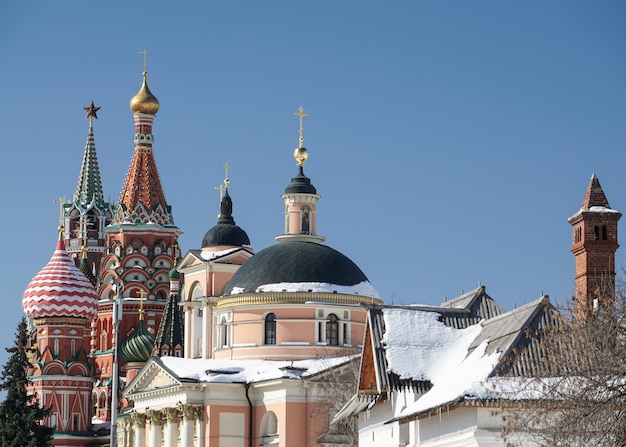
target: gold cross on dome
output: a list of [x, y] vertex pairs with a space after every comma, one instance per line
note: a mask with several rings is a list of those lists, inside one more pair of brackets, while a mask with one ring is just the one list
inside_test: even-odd
[[64, 227], [64, 219], [65, 215], [64, 210], [64, 205], [68, 203], [64, 197], [60, 197], [59, 199], [55, 199], [54, 202], [59, 203], [60, 209], [59, 219], [59, 223], [60, 227]]
[[300, 125], [299, 130], [299, 147], [303, 147], [303, 118], [310, 115], [305, 113], [305, 110], [303, 106], [300, 106], [297, 112], [294, 112], [294, 115], [299, 116]]
[[140, 299], [140, 307], [139, 312], [141, 317], [143, 317], [144, 311], [143, 306], [143, 302], [144, 296], [148, 294], [148, 292], [143, 291], [145, 290], [141, 290], [139, 291]]
[[145, 49], [141, 52], [139, 52], [139, 54], [143, 54], [144, 58], [144, 73], [147, 73], [147, 56], [151, 54]]
[[224, 185], [220, 184], [218, 187], [214, 187], [215, 190], [219, 190], [220, 203], [221, 203], [223, 196], [223, 191], [226, 189]]
[[225, 173], [226, 173], [224, 182], [226, 189], [228, 189], [229, 181], [229, 176], [228, 171], [230, 167], [228, 163], [226, 163], [224, 167], [225, 169]]

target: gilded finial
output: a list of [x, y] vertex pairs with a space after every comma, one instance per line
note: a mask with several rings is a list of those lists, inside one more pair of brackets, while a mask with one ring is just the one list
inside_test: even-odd
[[299, 147], [295, 149], [294, 153], [294, 157], [299, 167], [303, 167], [308, 157], [308, 151], [304, 148], [303, 137], [303, 118], [310, 115], [305, 113], [305, 110], [303, 106], [299, 106], [298, 112], [294, 112], [294, 115], [299, 116], [300, 123], [299, 132]]
[[159, 109], [159, 104], [158, 100], [151, 92], [147, 84], [147, 57], [150, 53], [146, 50], [144, 50], [138, 54], [143, 54], [144, 60], [143, 83], [138, 93], [131, 99], [130, 104], [131, 111], [135, 114], [139, 113], [144, 114], [156, 115]]

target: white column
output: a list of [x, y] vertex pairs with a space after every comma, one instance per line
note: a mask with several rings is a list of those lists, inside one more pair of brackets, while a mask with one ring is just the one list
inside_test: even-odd
[[195, 307], [190, 306], [188, 307], [183, 307], [184, 312], [184, 316], [185, 340], [190, 340], [184, 344], [184, 358], [194, 358], [193, 347], [194, 343], [193, 338], [194, 336], [192, 326], [192, 319], [195, 312]]
[[178, 426], [180, 419], [179, 411], [175, 408], [169, 408], [165, 410], [166, 412], [167, 421], [165, 429], [165, 447], [177, 447], [178, 430]]
[[211, 358], [212, 356], [212, 308], [210, 303], [203, 303], [202, 324], [202, 347], [201, 358], [206, 359]]
[[206, 429], [204, 421], [204, 407], [200, 406], [201, 407], [197, 407], [198, 420], [197, 421], [197, 436], [198, 440], [197, 447], [205, 447], [205, 429]]
[[133, 447], [145, 447], [145, 433], [146, 415], [142, 413], [133, 413], [133, 421], [135, 428], [134, 440]]
[[148, 447], [160, 447], [162, 442], [163, 426], [164, 416], [162, 412], [158, 411], [150, 411], [150, 419], [151, 421]]
[[187, 446], [192, 447], [193, 445], [194, 434], [195, 422], [197, 415], [196, 407], [186, 405], [183, 408], [182, 416], [183, 414], [183, 420], [181, 432], [181, 446]]

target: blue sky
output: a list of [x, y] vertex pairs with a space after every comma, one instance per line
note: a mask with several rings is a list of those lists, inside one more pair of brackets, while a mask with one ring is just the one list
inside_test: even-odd
[[[105, 195], [117, 202], [132, 154], [133, 121], [128, 102], [140, 87], [144, 59], [138, 52], [148, 49], [149, 86], [162, 104], [154, 125], [156, 158], [167, 200], [172, 205], [183, 251], [199, 247], [205, 232], [216, 223], [219, 197], [214, 188], [223, 181], [225, 163], [229, 163], [235, 222], [247, 231], [257, 252], [270, 245], [283, 230], [283, 203], [280, 196], [297, 169], [291, 154], [298, 143], [297, 107], [305, 106], [304, 141], [310, 155], [305, 170], [322, 197], [318, 205], [318, 232], [361, 267], [386, 302], [437, 304], [481, 284], [507, 308], [534, 300], [542, 291], [561, 302], [573, 293], [570, 216], [578, 210], [591, 175], [597, 173], [613, 209], [626, 210], [626, 3], [619, 1], [412, 1], [382, 2], [358, 1], [106, 2], [4, 2], [0, 7], [0, 147], [5, 157], [0, 166], [0, 182], [4, 198], [2, 279], [5, 303], [0, 320], [0, 346], [10, 346], [21, 311], [21, 296], [29, 281], [46, 264], [55, 247], [59, 196], [73, 197], [89, 127], [83, 109], [92, 99], [102, 107], [93, 126]], [[618, 265], [624, 265], [624, 249], [619, 249]]]

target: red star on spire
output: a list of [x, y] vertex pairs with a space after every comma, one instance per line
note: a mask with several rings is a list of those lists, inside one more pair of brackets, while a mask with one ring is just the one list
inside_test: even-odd
[[92, 117], [97, 119], [97, 111], [101, 109], [101, 107], [97, 107], [94, 105], [94, 101], [92, 99], [90, 106], [82, 108], [87, 112], [86, 118], [92, 118]]

